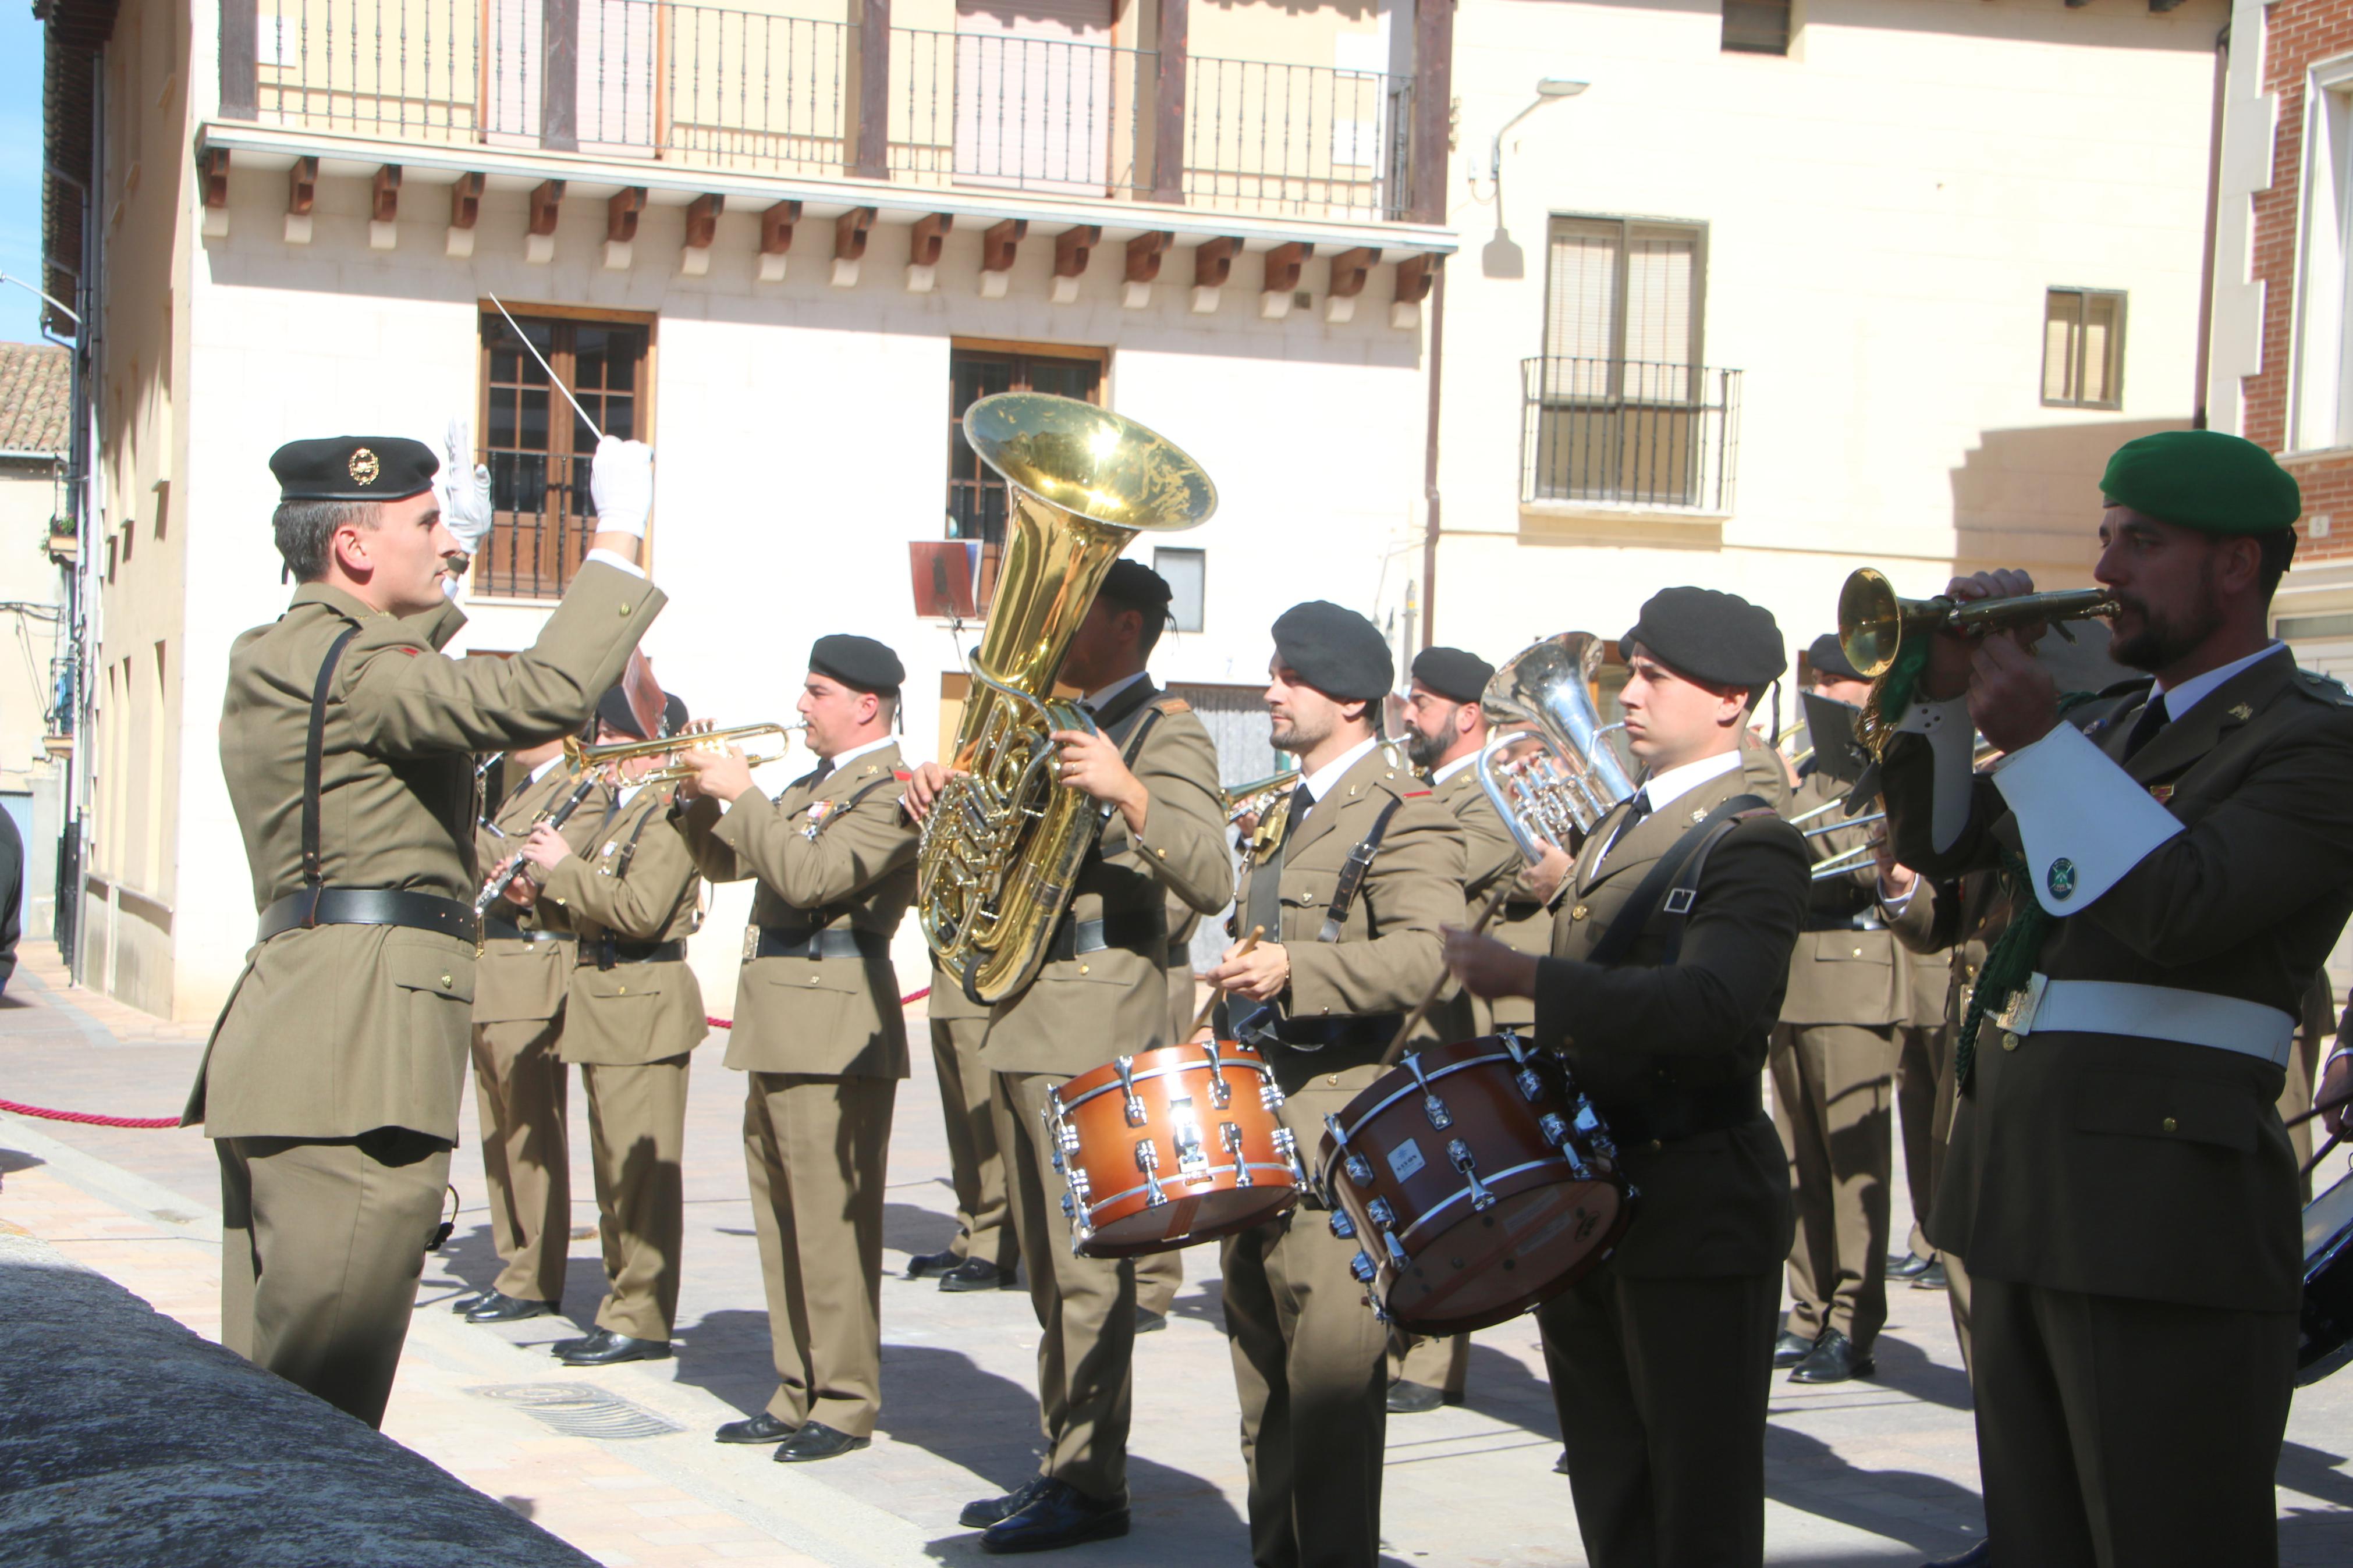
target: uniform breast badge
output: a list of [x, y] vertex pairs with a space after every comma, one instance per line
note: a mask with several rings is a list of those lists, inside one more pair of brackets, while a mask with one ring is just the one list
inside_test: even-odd
[[2168, 803], [2175, 791], [2175, 785], [2169, 784], [2153, 784], [2148, 787], [2148, 792], [2152, 798], [2160, 804]]
[[807, 821], [802, 831], [805, 837], [811, 841], [816, 841], [824, 824], [836, 808], [839, 803], [832, 800], [819, 800], [811, 803], [807, 809]]
[[2070, 859], [2063, 857], [2052, 861], [2048, 868], [2046, 876], [2046, 886], [2052, 899], [2063, 901], [2071, 898], [2078, 884], [2078, 872], [2075, 864]]

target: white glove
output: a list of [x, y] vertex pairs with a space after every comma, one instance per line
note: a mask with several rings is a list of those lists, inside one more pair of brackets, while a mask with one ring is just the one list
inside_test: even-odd
[[600, 440], [594, 458], [590, 484], [597, 530], [626, 533], [643, 538], [653, 499], [652, 453], [649, 444], [607, 437]]
[[469, 556], [477, 555], [493, 523], [489, 468], [474, 461], [469, 420], [459, 415], [448, 421], [441, 507], [443, 522]]

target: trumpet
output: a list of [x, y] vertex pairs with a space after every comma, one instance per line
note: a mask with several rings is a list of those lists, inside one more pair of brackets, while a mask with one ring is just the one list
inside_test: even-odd
[[[564, 742], [565, 763], [574, 771], [604, 770], [636, 759], [667, 757], [674, 760], [632, 782], [639, 784], [673, 783], [686, 780], [693, 772], [679, 756], [688, 752], [715, 752], [727, 748], [744, 748], [747, 764], [755, 768], [781, 760], [787, 752], [791, 733], [807, 729], [805, 721], [786, 724], [770, 722], [701, 731], [691, 731], [674, 736], [597, 745], [586, 745], [574, 737]], [[749, 742], [772, 736], [779, 742], [771, 750], [752, 751]]]
[[1861, 675], [1875, 681], [1894, 666], [1905, 641], [1946, 630], [1982, 632], [2046, 621], [2071, 641], [2073, 636], [2063, 624], [2068, 620], [2112, 617], [2120, 605], [2108, 590], [2097, 588], [2061, 591], [1963, 603], [1941, 596], [1918, 601], [1899, 598], [1884, 575], [1871, 568], [1861, 568], [1851, 574], [1841, 590], [1836, 616], [1841, 651]]
[[[1884, 810], [1879, 812], [1801, 829], [1802, 836], [1810, 838], [1850, 828], [1862, 826], [1885, 820]], [[1831, 804], [1844, 804], [1841, 800]]]

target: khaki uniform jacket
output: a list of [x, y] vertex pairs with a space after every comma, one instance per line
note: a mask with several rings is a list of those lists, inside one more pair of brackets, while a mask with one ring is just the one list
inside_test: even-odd
[[[1214, 914], [1226, 904], [1231, 866], [1215, 745], [1189, 706], [1151, 686], [1148, 679], [1112, 699], [1099, 722], [1112, 741], [1124, 747], [1151, 711], [1158, 711], [1129, 767], [1151, 795], [1144, 836], [1130, 836], [1123, 814], [1112, 812], [1093, 852], [1081, 866], [1068, 918], [1075, 921], [1142, 915], [1165, 922], [1166, 897], [1173, 894], [1197, 911]], [[1032, 984], [995, 1007], [981, 1058], [995, 1071], [1076, 1075], [1115, 1058], [1168, 1044], [1171, 1021], [1164, 940], [1144, 952], [1110, 948], [1043, 965]]]
[[[476, 1024], [554, 1019], [563, 1009], [576, 950], [571, 942], [488, 938], [477, 961], [473, 1016]], [[477, 861], [486, 879], [500, 863], [520, 851], [533, 822], [568, 799], [578, 779], [564, 767], [552, 767], [537, 783], [526, 783], [506, 798], [493, 820], [504, 838], [481, 829], [477, 835]], [[607, 794], [601, 784], [582, 801], [560, 831], [576, 856], [587, 853], [606, 806]], [[569, 929], [562, 910], [554, 906], [521, 908], [502, 898], [494, 901], [488, 915], [528, 931]]]
[[645, 785], [598, 824], [589, 853], [566, 858], [550, 872], [541, 899], [561, 909], [577, 935], [577, 962], [570, 980], [560, 1054], [566, 1062], [603, 1066], [643, 1065], [683, 1056], [707, 1037], [708, 1025], [703, 1000], [693, 970], [685, 960], [617, 962], [608, 969], [597, 966], [597, 950], [606, 936], [621, 942], [681, 942], [695, 931], [701, 921], [701, 880], [683, 838], [668, 818], [672, 785]]
[[[348, 626], [361, 626], [337, 663], [325, 710], [320, 847], [325, 886], [411, 889], [471, 904], [480, 887], [472, 847], [477, 795], [471, 753], [530, 744], [581, 726], [601, 692], [619, 679], [629, 654], [665, 601], [652, 583], [599, 561], [584, 564], [531, 648], [508, 659], [450, 660], [438, 651], [465, 621], [454, 605], [412, 618], [378, 615], [340, 589], [305, 584], [280, 620], [243, 634], [233, 647], [220, 733], [227, 787], [248, 853], [257, 911], [304, 887], [301, 859], [304, 758], [313, 689], [329, 647]], [[288, 931], [252, 951], [215, 1029], [183, 1118], [215, 1137], [347, 1138], [385, 1125], [406, 1128], [454, 1142], [471, 1025], [475, 947], [456, 938], [405, 927], [335, 925]]]
[[[1961, 1100], [1928, 1236], [1967, 1259], [1972, 1275], [2045, 1287], [2241, 1310], [2295, 1312], [2302, 1298], [2298, 1174], [2290, 1142], [2274, 1110], [2284, 1075], [2268, 1061], [2193, 1043], [2038, 1030], [2011, 1049], [1998, 1026], [1980, 1031], [1972, 1088]], [[2336, 683], [2297, 668], [2284, 648], [2221, 684], [2122, 765], [2187, 827], [2146, 855], [2092, 903], [2052, 922], [2035, 967], [2054, 979], [2135, 983], [2240, 997], [2300, 1018], [2306, 989], [2353, 907], [2353, 708]], [[1967, 823], [1943, 852], [1933, 844], [1934, 759], [1926, 738], [1900, 733], [1885, 751], [1885, 793], [1900, 859], [1939, 877], [1994, 868], [2018, 826], [1991, 779], [1974, 777]], [[2104, 693], [2067, 716], [2112, 759], [2120, 758], [2147, 689], [2136, 683]]]
[[[1912, 1012], [1911, 963], [1882, 921], [1876, 902], [1876, 865], [1866, 859], [1854, 873], [1811, 882], [1804, 926], [1799, 935], [1778, 1020], [1790, 1026], [1852, 1025], [1882, 1027], [1906, 1023]], [[1788, 815], [1796, 816], [1846, 795], [1847, 786], [1818, 773], [1803, 777], [1791, 795]], [[1867, 843], [1872, 826], [1844, 827], [1805, 840], [1817, 862]], [[1812, 826], [1841, 818], [1835, 807], [1807, 825]], [[1857, 921], [1868, 922], [1871, 929], [1854, 929]]]
[[[1704, 816], [1735, 795], [1750, 793], [1780, 808], [1788, 791], [1777, 754], [1750, 748], [1742, 767], [1687, 791], [1611, 842], [1627, 807], [1618, 807], [1589, 835], [1555, 920], [1553, 956], [1538, 963], [1535, 1041], [1562, 1049], [1578, 1082], [1606, 1121], [1616, 1107], [1640, 1108], [1683, 1090], [1723, 1094], [1757, 1084], [1782, 996], [1807, 891], [1809, 858], [1798, 829], [1775, 819], [1742, 824], [1715, 844], [1704, 867], [1674, 964], [1659, 968], [1668, 920], [1656, 912], [1625, 960], [1608, 969], [1583, 962], [1659, 859]], [[1617, 1268], [1630, 1277], [1689, 1278], [1770, 1273], [1788, 1257], [1794, 1226], [1786, 1156], [1772, 1123], [1760, 1110], [1745, 1124], [1669, 1142], [1620, 1148], [1626, 1173], [1641, 1193], [1633, 1223], [1614, 1256]]]
[[[1497, 809], [1478, 783], [1475, 765], [1461, 768], [1433, 786], [1434, 796], [1453, 815], [1463, 834], [1464, 855], [1465, 927], [1475, 921], [1499, 883], [1508, 878], [1517, 886], [1526, 865]], [[1520, 952], [1543, 955], [1550, 947], [1550, 911], [1523, 888], [1508, 898], [1488, 928], [1488, 932]], [[1498, 1003], [1472, 997], [1470, 1028], [1478, 1035], [1492, 1031], [1498, 1019], [1523, 1027], [1534, 1017], [1526, 998], [1504, 998]]]
[[[905, 775], [896, 742], [860, 754], [818, 781], [813, 773], [793, 782], [773, 800], [748, 791], [723, 811], [718, 801], [701, 797], [679, 813], [686, 841], [705, 875], [716, 882], [757, 879], [725, 1066], [744, 1071], [900, 1079], [910, 1072], [899, 982], [886, 949], [915, 894], [917, 835], [900, 806]], [[761, 927], [864, 931], [879, 939], [886, 951], [875, 958], [754, 957]]]

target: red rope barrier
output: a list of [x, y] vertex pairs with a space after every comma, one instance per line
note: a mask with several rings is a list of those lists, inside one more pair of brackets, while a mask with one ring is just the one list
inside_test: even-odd
[[176, 1128], [182, 1124], [178, 1117], [143, 1119], [115, 1117], [55, 1110], [0, 1100], [0, 1110], [38, 1119], [71, 1123], [117, 1128], [154, 1130]]
[[[928, 997], [932, 989], [928, 986], [900, 998], [902, 1008]], [[706, 1026], [720, 1029], [732, 1029], [733, 1020], [713, 1016], [706, 1016]]]

